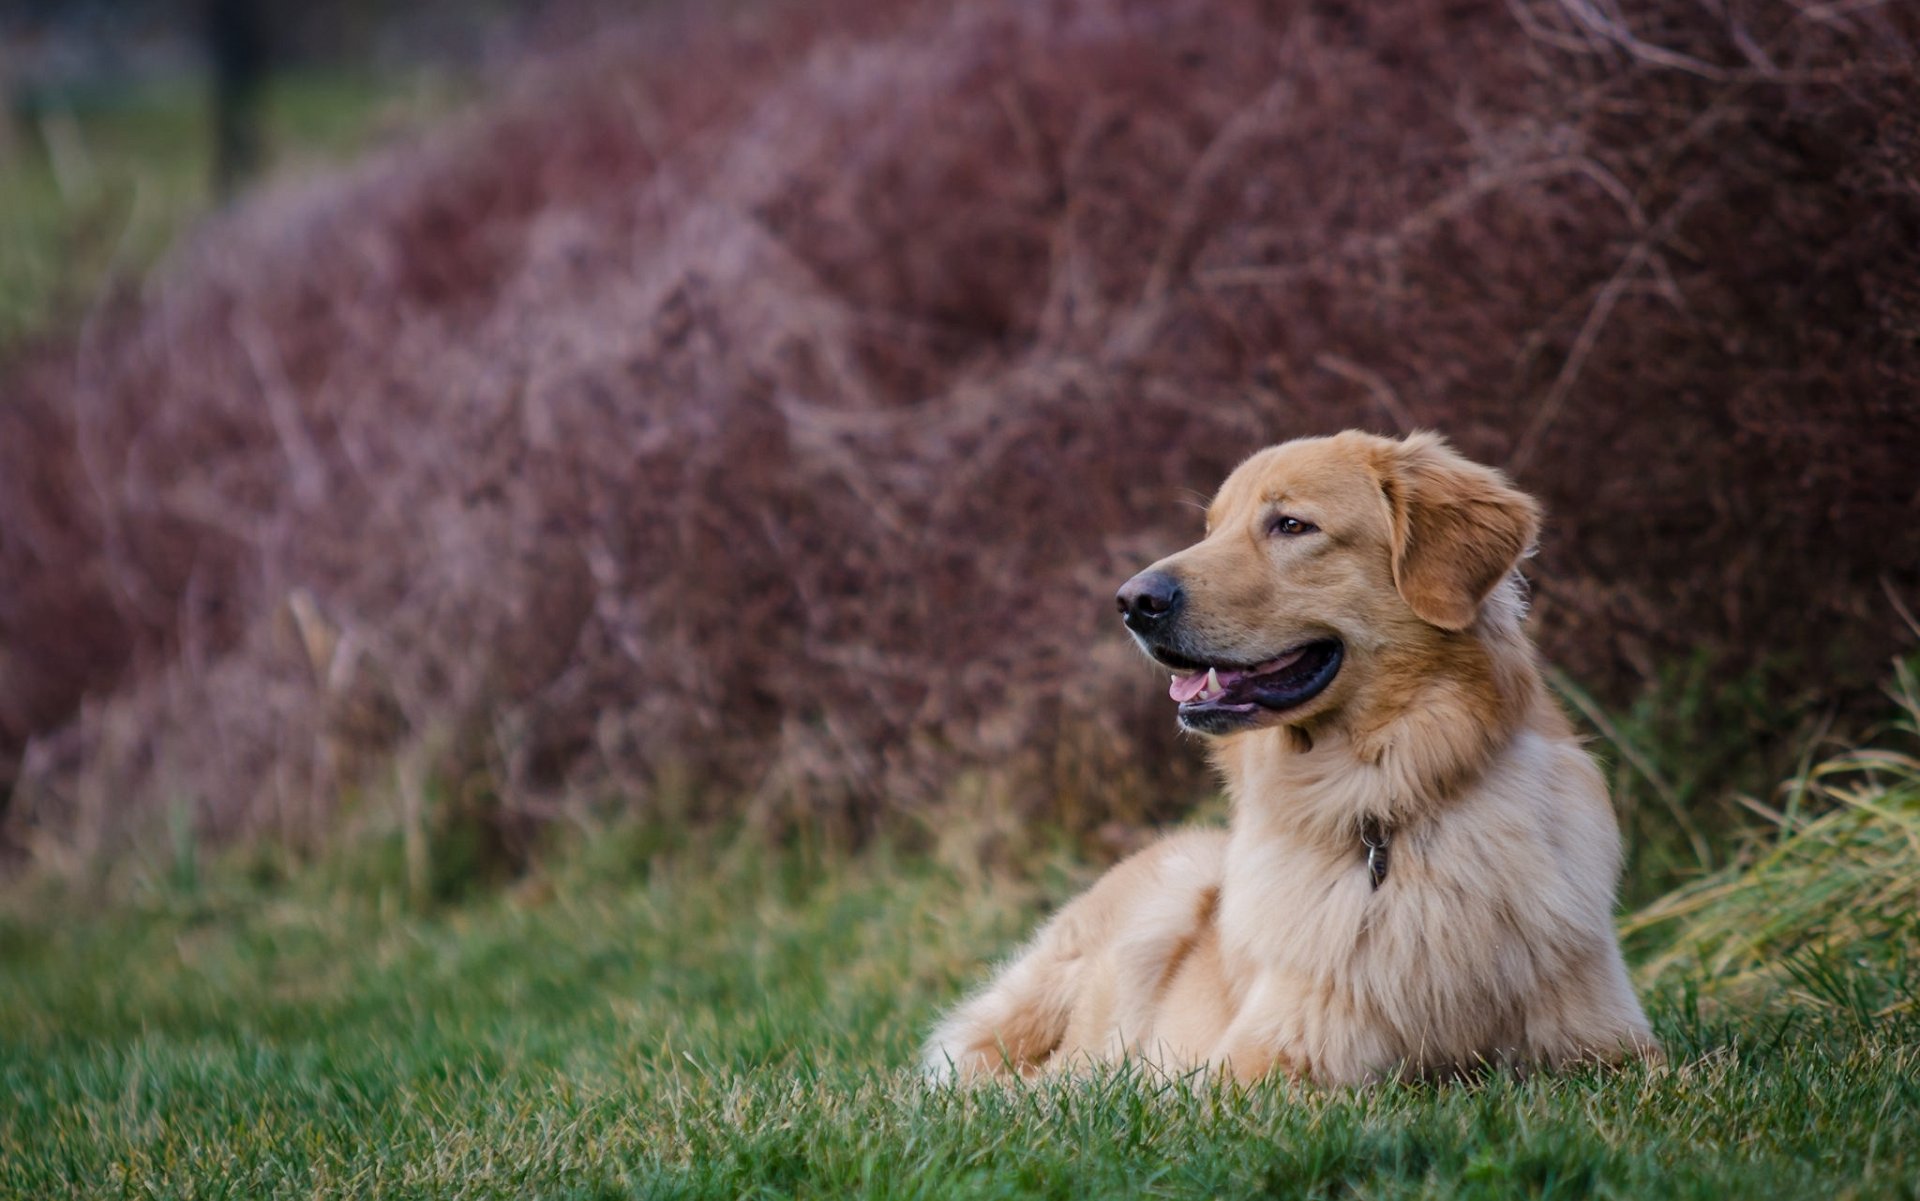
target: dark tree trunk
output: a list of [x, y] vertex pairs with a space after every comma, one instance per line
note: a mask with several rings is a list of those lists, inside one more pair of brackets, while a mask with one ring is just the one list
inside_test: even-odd
[[260, 103], [267, 75], [269, 57], [262, 0], [205, 0], [205, 32], [213, 74], [212, 99], [215, 131], [214, 188], [223, 199], [231, 196], [258, 168], [262, 155]]

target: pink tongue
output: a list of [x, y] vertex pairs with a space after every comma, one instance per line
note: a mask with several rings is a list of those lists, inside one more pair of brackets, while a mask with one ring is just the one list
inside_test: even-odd
[[[1175, 677], [1170, 685], [1169, 694], [1176, 702], [1184, 703], [1200, 695], [1207, 688], [1208, 674], [1205, 670], [1185, 676]], [[1217, 680], [1222, 689], [1231, 688], [1233, 684], [1242, 678], [1246, 673], [1230, 670], [1217, 672]]]
[[[1222, 689], [1229, 689], [1237, 682], [1247, 676], [1265, 674], [1282, 669], [1301, 658], [1305, 650], [1304, 646], [1291, 653], [1259, 665], [1245, 672], [1232, 670], [1217, 672], [1217, 680]], [[1169, 691], [1170, 697], [1178, 703], [1185, 703], [1200, 695], [1207, 687], [1208, 671], [1200, 671], [1189, 675], [1173, 677]]]
[[1203, 671], [1184, 676], [1175, 676], [1170, 685], [1169, 696], [1178, 703], [1184, 703], [1194, 698], [1206, 687], [1207, 673]]

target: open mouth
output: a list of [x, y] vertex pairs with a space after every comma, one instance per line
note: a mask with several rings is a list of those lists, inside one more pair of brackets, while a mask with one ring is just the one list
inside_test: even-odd
[[[1253, 724], [1266, 715], [1294, 709], [1320, 694], [1337, 675], [1343, 658], [1343, 645], [1335, 638], [1303, 644], [1278, 657], [1244, 668], [1211, 667], [1173, 675], [1169, 694], [1179, 705], [1179, 719], [1185, 727], [1200, 733], [1223, 733]], [[1180, 667], [1198, 666], [1182, 659]]]

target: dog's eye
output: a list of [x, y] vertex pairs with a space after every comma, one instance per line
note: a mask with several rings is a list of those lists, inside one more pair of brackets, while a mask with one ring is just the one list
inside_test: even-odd
[[1317, 532], [1317, 527], [1310, 523], [1294, 517], [1282, 515], [1274, 519], [1270, 525], [1268, 532], [1273, 535], [1296, 536]]

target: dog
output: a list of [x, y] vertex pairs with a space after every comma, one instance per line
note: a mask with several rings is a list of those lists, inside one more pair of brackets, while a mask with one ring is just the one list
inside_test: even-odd
[[1629, 982], [1611, 917], [1623, 850], [1604, 780], [1544, 685], [1524, 622], [1526, 592], [1517, 568], [1537, 539], [1541, 509], [1497, 471], [1467, 460], [1433, 433], [1396, 440], [1351, 431], [1269, 447], [1238, 466], [1209, 505], [1204, 539], [1133, 576], [1116, 596], [1124, 624], [1147, 655], [1170, 673], [1180, 726], [1204, 738], [1233, 803], [1229, 829], [1176, 831], [1121, 862], [1051, 918], [989, 984], [940, 1021], [922, 1056], [934, 1079], [1046, 1075], [1132, 1059], [1173, 1071], [1206, 1070], [1249, 1082], [1273, 1074], [1335, 1088], [1392, 1079], [1448, 1078], [1506, 1064], [1520, 1069], [1657, 1057], [1660, 1052]]

